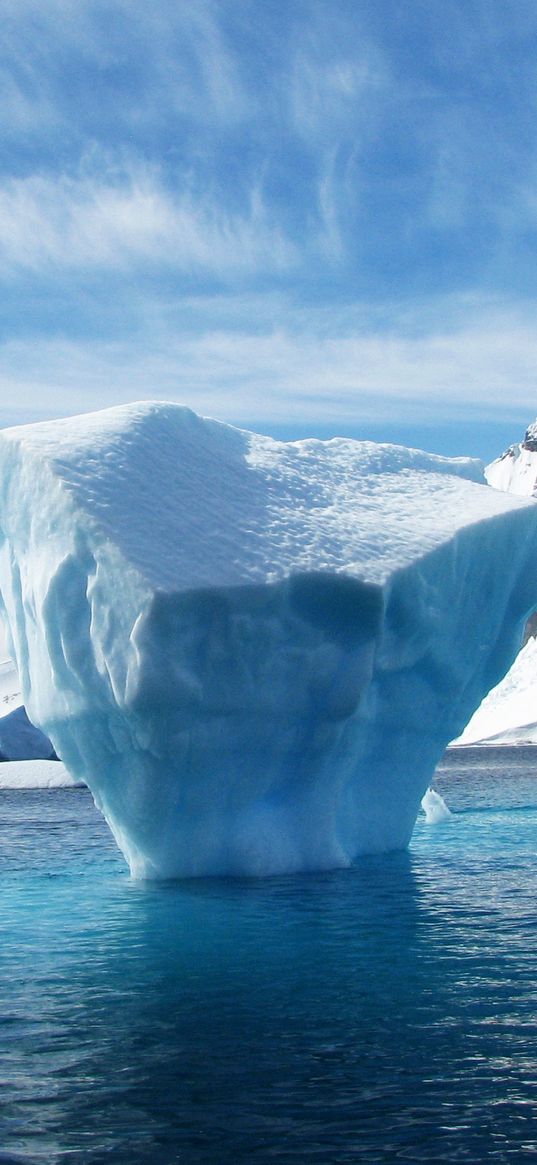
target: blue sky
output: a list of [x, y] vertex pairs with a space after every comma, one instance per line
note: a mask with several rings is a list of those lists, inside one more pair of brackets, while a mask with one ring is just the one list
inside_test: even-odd
[[537, 411], [537, 4], [525, 0], [152, 0], [4, 0], [0, 54], [2, 139], [0, 162], [0, 422], [7, 423], [82, 412], [133, 399], [158, 398], [182, 401], [201, 412], [284, 436], [348, 433], [491, 457], [520, 435]]

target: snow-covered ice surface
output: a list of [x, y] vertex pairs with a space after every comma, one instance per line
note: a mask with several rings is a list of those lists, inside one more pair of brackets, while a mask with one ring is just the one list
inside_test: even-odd
[[60, 762], [45, 760], [25, 760], [0, 763], [0, 789], [46, 789], [74, 787], [85, 783], [74, 779]]
[[537, 507], [485, 486], [478, 463], [346, 439], [285, 444], [200, 418], [181, 406], [149, 402], [82, 417], [0, 432], [0, 586], [29, 718], [47, 733], [70, 773], [88, 783], [135, 875], [153, 877], [277, 872], [345, 866], [359, 854], [405, 847], [438, 758], [516, 655], [527, 614], [537, 603]]
[[[485, 742], [498, 744], [537, 743], [537, 641], [533, 635], [525, 645], [504, 680], [489, 693], [470, 721], [456, 745], [468, 745]], [[537, 497], [537, 421], [529, 426], [522, 443], [513, 445], [500, 457], [485, 468], [485, 476], [490, 485], [496, 489], [510, 492], [518, 496]]]

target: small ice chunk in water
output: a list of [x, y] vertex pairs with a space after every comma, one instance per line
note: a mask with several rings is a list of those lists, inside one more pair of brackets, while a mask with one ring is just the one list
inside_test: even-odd
[[426, 818], [426, 823], [432, 825], [437, 824], [451, 816], [451, 812], [442, 796], [430, 786], [421, 801], [421, 807], [425, 814]]

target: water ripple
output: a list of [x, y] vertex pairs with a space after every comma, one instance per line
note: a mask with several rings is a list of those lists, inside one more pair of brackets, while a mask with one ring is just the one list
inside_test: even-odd
[[436, 828], [419, 822], [410, 853], [362, 860], [351, 870], [305, 877], [144, 885], [132, 882], [85, 790], [0, 794], [0, 1109], [1, 1165], [145, 1165], [239, 1165], [245, 1163], [516, 1162], [536, 1155], [537, 1048], [535, 1034], [537, 938], [535, 923], [537, 792], [533, 754], [505, 749], [445, 759], [436, 784], [453, 814]]

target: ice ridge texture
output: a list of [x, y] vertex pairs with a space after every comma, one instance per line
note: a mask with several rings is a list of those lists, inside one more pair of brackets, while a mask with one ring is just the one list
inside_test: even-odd
[[48, 736], [73, 777], [88, 784], [135, 876], [255, 875], [348, 866], [358, 855], [405, 847], [438, 758], [516, 656], [526, 618], [537, 602], [537, 506], [486, 487], [479, 464], [396, 447], [342, 439], [284, 444], [197, 416], [182, 406], [150, 402], [0, 432], [0, 591], [28, 715]]

